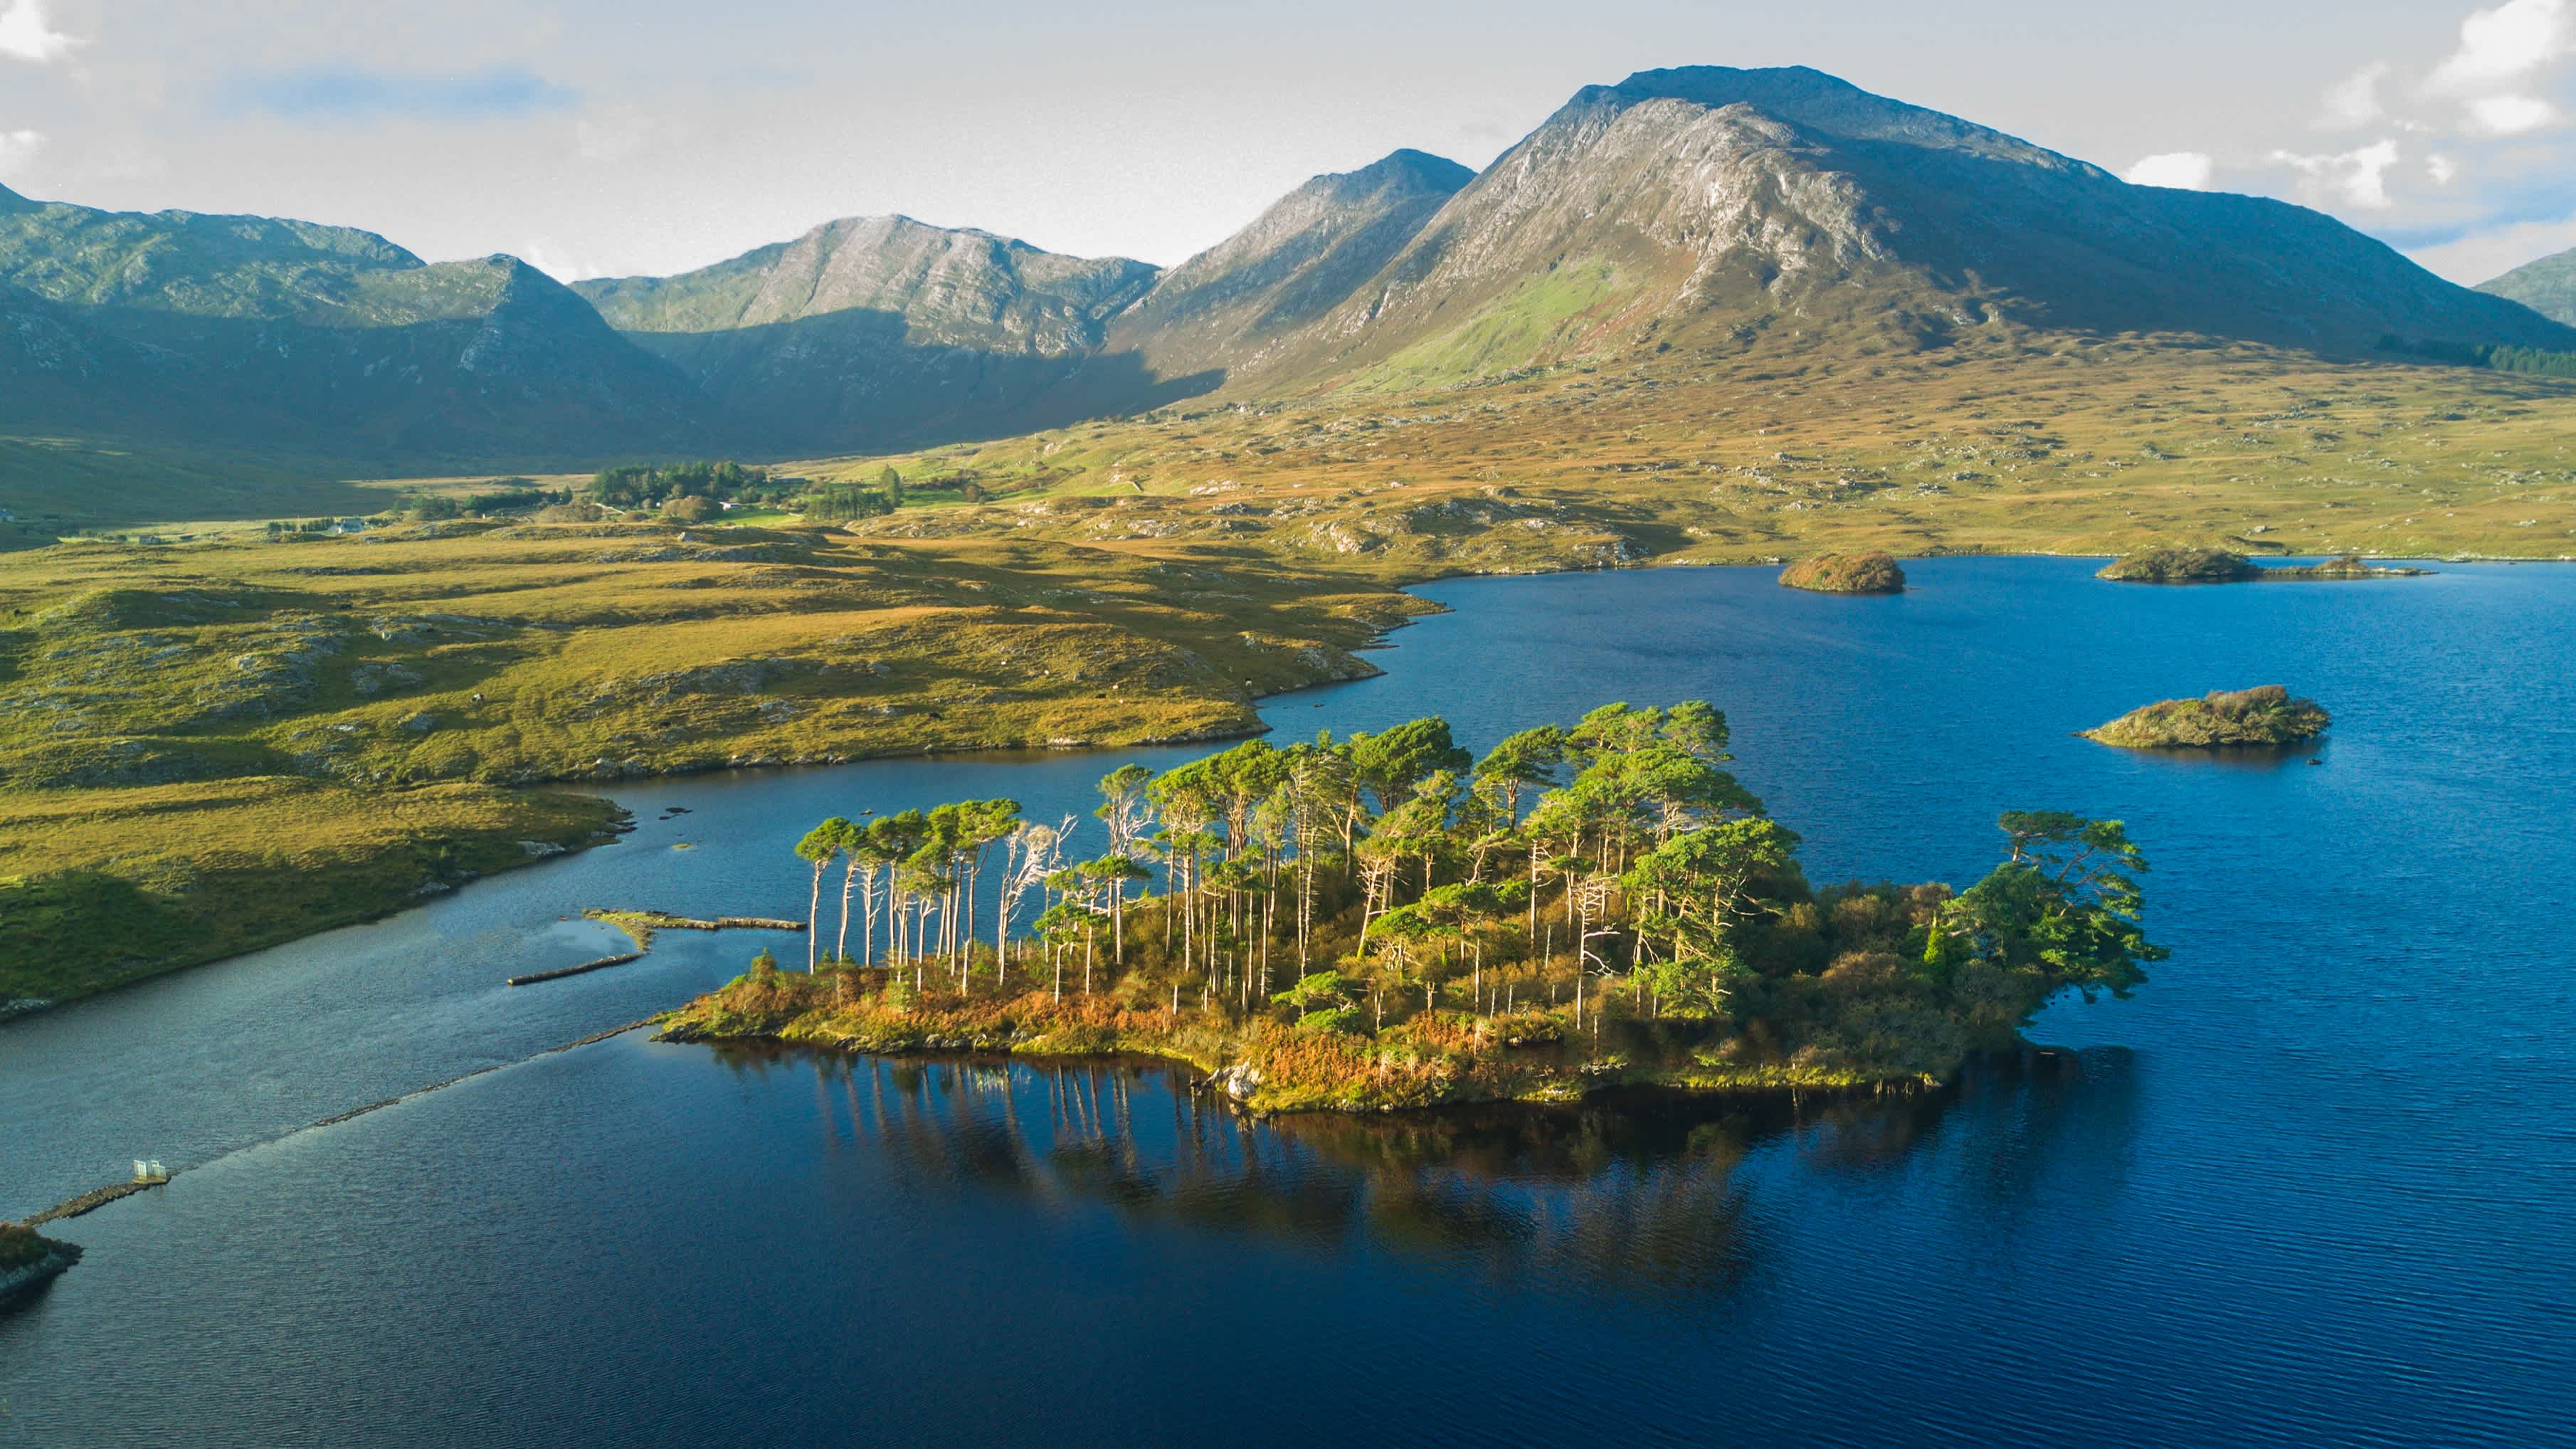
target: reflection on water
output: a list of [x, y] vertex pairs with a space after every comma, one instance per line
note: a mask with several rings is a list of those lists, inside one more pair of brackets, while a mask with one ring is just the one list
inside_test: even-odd
[[1914, 1152], [1946, 1133], [1960, 1133], [1980, 1212], [2006, 1219], [2027, 1211], [2068, 1167], [2095, 1191], [2116, 1197], [2134, 1108], [2132, 1059], [2123, 1049], [2045, 1052], [1980, 1062], [1946, 1091], [1736, 1100], [1647, 1091], [1596, 1096], [1579, 1105], [1490, 1104], [1428, 1112], [1250, 1117], [1171, 1066], [1156, 1062], [882, 1058], [738, 1043], [711, 1050], [737, 1076], [811, 1075], [821, 1107], [814, 1120], [829, 1141], [879, 1155], [908, 1189], [1011, 1198], [1036, 1206], [1105, 1205], [1133, 1224], [1260, 1238], [1330, 1256], [1368, 1250], [1510, 1284], [1628, 1297], [1718, 1295], [1756, 1266], [1745, 1220], [1751, 1187], [1741, 1170], [1763, 1148], [1790, 1151], [1805, 1176], [1859, 1179], [1902, 1172]]

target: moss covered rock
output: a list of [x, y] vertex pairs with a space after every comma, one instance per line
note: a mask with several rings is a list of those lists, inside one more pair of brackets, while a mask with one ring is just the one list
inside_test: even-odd
[[1783, 586], [1821, 592], [1852, 594], [1882, 594], [1903, 592], [1907, 584], [1904, 573], [1893, 556], [1885, 552], [1823, 553], [1791, 563], [1778, 578]]
[[2326, 711], [2311, 700], [2291, 698], [2284, 686], [2270, 685], [2239, 691], [2218, 691], [2199, 699], [2168, 700], [2146, 706], [2084, 733], [2085, 738], [2128, 748], [2214, 748], [2230, 746], [2279, 746], [2305, 742], [2323, 732], [2331, 721]]

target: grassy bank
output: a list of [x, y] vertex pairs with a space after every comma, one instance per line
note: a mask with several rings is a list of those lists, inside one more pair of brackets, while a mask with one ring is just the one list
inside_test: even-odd
[[428, 888], [526, 858], [520, 842], [573, 846], [608, 820], [608, 804], [539, 787], [722, 768], [992, 748], [1066, 747], [1232, 736], [1258, 728], [1255, 694], [1372, 672], [1351, 650], [1427, 606], [1367, 581], [1137, 549], [1042, 549], [1007, 540], [885, 546], [826, 531], [466, 524], [399, 527], [351, 538], [230, 538], [177, 548], [84, 543], [0, 556], [0, 1000], [58, 1000], [399, 908]]
[[605, 838], [617, 812], [603, 799], [554, 791], [508, 791], [477, 785], [442, 785], [402, 791], [366, 791], [295, 777], [257, 777], [145, 787], [60, 791], [0, 790], [0, 1003], [68, 1000], [157, 973], [272, 945], [310, 932], [385, 915], [462, 882]]

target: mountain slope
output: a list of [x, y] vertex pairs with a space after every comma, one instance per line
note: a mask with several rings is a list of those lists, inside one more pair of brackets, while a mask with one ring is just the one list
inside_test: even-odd
[[827, 222], [797, 239], [676, 277], [591, 280], [575, 287], [615, 328], [693, 376], [715, 404], [777, 446], [873, 446], [1063, 420], [1047, 410], [1046, 397], [1100, 348], [1107, 320], [1147, 292], [1158, 272], [1128, 259], [1077, 260], [979, 231], [936, 228], [901, 216]]
[[1141, 301], [1117, 318], [1109, 332], [1108, 350], [1142, 352], [1158, 374], [1168, 376], [1234, 368], [1258, 368], [1267, 344], [1323, 316], [1369, 282], [1442, 205], [1475, 177], [1468, 167], [1418, 151], [1400, 150], [1361, 170], [1318, 176], [1293, 191], [1243, 230], [1164, 275]]
[[2074, 338], [2130, 338], [2155, 347], [2243, 342], [2331, 359], [2377, 358], [2381, 338], [2576, 351], [2576, 331], [2503, 298], [2452, 286], [2329, 217], [2260, 198], [2132, 186], [2093, 166], [1957, 118], [1872, 94], [1813, 70], [1655, 70], [1583, 91], [1480, 174], [1414, 151], [1302, 185], [1237, 234], [1166, 273], [1134, 260], [1066, 258], [1004, 237], [890, 217], [847, 219], [681, 276], [590, 281], [569, 290], [508, 257], [431, 265], [367, 231], [250, 217], [112, 213], [0, 195], [0, 424], [377, 459], [584, 459], [673, 451], [876, 452], [1006, 436], [1204, 394], [1265, 400], [1346, 387], [1409, 393], [1574, 358], [1664, 354], [1681, 370], [1755, 350], [1840, 361], [1976, 344], [2006, 353]]
[[30, 380], [0, 399], [0, 423], [29, 427], [73, 425], [168, 440], [262, 446], [346, 458], [543, 457], [678, 448], [698, 437], [697, 401], [676, 373], [617, 336], [586, 303], [542, 273], [508, 256], [430, 265], [371, 232], [255, 217], [107, 212], [0, 193], [0, 296], [17, 343], [0, 351], [0, 363]]
[[1268, 381], [1321, 380], [1367, 368], [1382, 382], [1423, 382], [1498, 372], [1578, 351], [1785, 324], [1817, 347], [1840, 337], [1866, 347], [1934, 345], [1958, 329], [1993, 322], [2054, 331], [2192, 333], [2349, 355], [2367, 352], [2386, 333], [2560, 347], [2576, 345], [2576, 333], [2433, 277], [2385, 246], [2310, 210], [2256, 198], [2131, 186], [2094, 167], [1955, 118], [1879, 97], [1809, 69], [1644, 71], [1617, 86], [1588, 88], [1456, 195], [1355, 299], [1266, 355]]
[[2478, 285], [2477, 291], [2516, 302], [2556, 322], [2576, 325], [2576, 249], [2538, 259]]

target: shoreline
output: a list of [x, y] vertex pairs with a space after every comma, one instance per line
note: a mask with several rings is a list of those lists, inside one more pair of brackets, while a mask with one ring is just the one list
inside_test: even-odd
[[0, 1271], [0, 1311], [13, 1308], [78, 1263], [84, 1251], [76, 1244], [58, 1242], [53, 1251], [43, 1258], [19, 1268]]
[[1719, 1096], [1789, 1093], [1878, 1094], [1942, 1089], [1987, 1046], [1965, 1045], [1944, 1075], [1850, 1065], [1800, 1065], [1780, 1059], [1724, 1060], [1725, 1039], [1710, 1036], [1707, 1023], [1621, 1016], [1606, 1037], [1596, 1014], [1588, 1033], [1558, 1004], [1477, 1020], [1447, 1012], [1429, 1036], [1394, 1023], [1375, 1033], [1317, 1032], [1259, 1017], [1229, 1019], [1206, 1011], [1123, 1006], [1110, 996], [1053, 996], [1038, 987], [1004, 997], [954, 998], [903, 1005], [867, 1000], [818, 1000], [819, 983], [799, 971], [768, 977], [793, 998], [740, 1013], [731, 999], [744, 977], [649, 1019], [655, 1042], [676, 1045], [740, 1046], [888, 1057], [978, 1055], [1057, 1060], [1151, 1058], [1194, 1072], [1198, 1082], [1255, 1115], [1319, 1112], [1365, 1114], [1489, 1103], [1569, 1104], [1606, 1090], [1641, 1089]]
[[[1324, 678], [1245, 695], [1256, 716], [1247, 727], [1192, 730], [1116, 743], [1084, 741], [943, 746], [792, 757], [756, 757], [635, 774], [551, 777], [496, 787], [511, 792], [549, 792], [609, 803], [631, 825], [633, 812], [606, 793], [583, 787], [642, 784], [736, 771], [840, 768], [848, 765], [970, 756], [1053, 756], [1248, 740], [1275, 732], [1278, 727], [1259, 718], [1258, 703], [1378, 676], [1382, 669], [1352, 678]], [[514, 862], [459, 882], [431, 882], [414, 888], [403, 898], [377, 901], [325, 919], [285, 924], [280, 934], [246, 949], [161, 967], [93, 990], [60, 997], [0, 999], [0, 1032], [10, 1024], [177, 972], [232, 961], [337, 929], [389, 919], [423, 903], [423, 898], [465, 888], [482, 878], [617, 842], [628, 832], [622, 828], [610, 836], [569, 845], [565, 850]], [[1450, 581], [1700, 568], [1777, 569], [1776, 563], [1668, 557], [1574, 567], [1519, 570], [1445, 570], [1387, 584], [1400, 593]], [[1995, 551], [1951, 547], [1910, 556], [1917, 559], [2109, 559], [2118, 555], [2091, 552]], [[2371, 560], [2543, 565], [2576, 563], [2576, 555], [2545, 556], [2366, 554]], [[1416, 596], [1424, 610], [1375, 626], [1366, 650], [1394, 648], [1389, 636], [1424, 617], [1454, 612], [1448, 605]]]
[[[1298, 1100], [1284, 1104], [1260, 1099], [1258, 1071], [1243, 1062], [1211, 1065], [1218, 1059], [1179, 1043], [1124, 1035], [1100, 1045], [1049, 1041], [1046, 1033], [1019, 1039], [970, 1034], [952, 1037], [930, 1036], [915, 1044], [874, 1043], [767, 1032], [718, 1034], [671, 1021], [684, 1007], [654, 1019], [654, 1043], [904, 1060], [1024, 1060], [1034, 1062], [1146, 1062], [1193, 1073], [1188, 1088], [1222, 1095], [1233, 1107], [1256, 1119], [1300, 1115], [1364, 1116], [1432, 1112], [1472, 1106], [1557, 1107], [1577, 1105], [1595, 1096], [1621, 1092], [1646, 1092], [1715, 1100], [1818, 1096], [1839, 1099], [1935, 1093], [1953, 1089], [1956, 1079], [1894, 1075], [1883, 1077], [1761, 1069], [1728, 1074], [1678, 1071], [1592, 1070], [1587, 1062], [1533, 1090], [1513, 1093], [1466, 1090], [1423, 1099]], [[2024, 1053], [2055, 1051], [2023, 1040]]]

